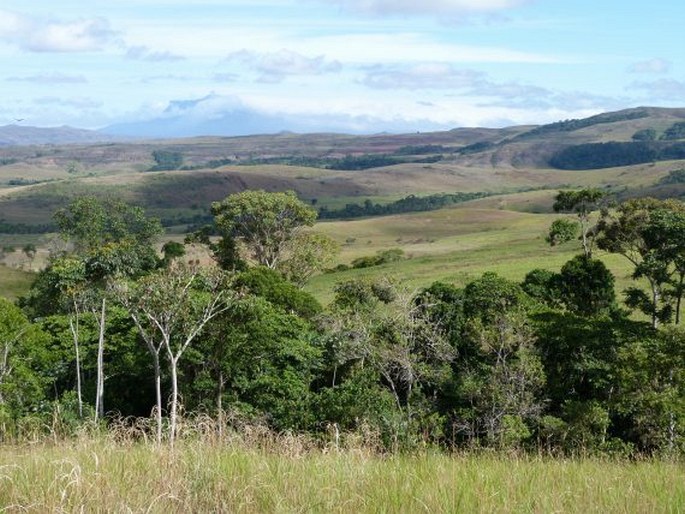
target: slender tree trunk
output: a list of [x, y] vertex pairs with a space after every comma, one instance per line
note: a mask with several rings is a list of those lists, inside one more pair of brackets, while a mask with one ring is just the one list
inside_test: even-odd
[[157, 444], [160, 445], [162, 438], [162, 405], [161, 382], [161, 371], [160, 367], [159, 356], [157, 353], [153, 353], [156, 399], [155, 415], [156, 419], [156, 436]]
[[[668, 448], [669, 454], [672, 454], [675, 448], [676, 442], [676, 426], [675, 413], [670, 408], [669, 412], [668, 437]], [[673, 387], [673, 380], [674, 370], [671, 368], [669, 371], [669, 387]]]
[[78, 312], [75, 313], [75, 318], [70, 317], [69, 321], [74, 343], [76, 368], [76, 386], [78, 406], [79, 416], [81, 419], [83, 416], [83, 406], [82, 395], [81, 376], [80, 361], [79, 338], [79, 319]]
[[685, 280], [685, 273], [680, 275], [679, 285], [677, 291], [676, 311], [675, 318], [675, 323], [677, 326], [680, 322], [680, 317], [681, 307], [683, 292], [683, 288]]
[[218, 426], [219, 438], [222, 439], [223, 435], [223, 411], [222, 398], [224, 389], [225, 381], [224, 377], [223, 370], [220, 369], [219, 373], [218, 384], [217, 404]]
[[170, 427], [170, 443], [172, 447], [175, 441], [177, 420], [178, 398], [178, 385], [177, 366], [178, 362], [176, 358], [170, 357], [171, 365], [172, 393], [171, 400]]
[[652, 327], [656, 330], [658, 327], [658, 318], [657, 313], [658, 315], [659, 301], [660, 295], [657, 287], [655, 284], [651, 284], [652, 292], [652, 310], [653, 308], [652, 317]]
[[99, 337], [98, 342], [96, 392], [96, 421], [104, 416], [104, 365], [103, 361], [104, 355], [104, 339], [105, 331], [106, 309], [106, 299], [103, 297], [102, 301], [101, 312], [99, 320]]
[[586, 258], [591, 258], [591, 253], [588, 244], [587, 237], [585, 231], [583, 231], [582, 238], [582, 244], [584, 252]]

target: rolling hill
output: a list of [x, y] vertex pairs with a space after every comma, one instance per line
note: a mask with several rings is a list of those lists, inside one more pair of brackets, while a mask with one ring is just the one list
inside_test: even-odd
[[[682, 196], [685, 191], [683, 183], [664, 183], [665, 176], [685, 167], [685, 156], [676, 152], [685, 142], [678, 139], [678, 128], [685, 120], [685, 109], [640, 107], [576, 120], [568, 120], [540, 126], [523, 126], [498, 129], [462, 128], [439, 132], [367, 135], [278, 133], [270, 135], [37, 145], [12, 144], [0, 147], [0, 221], [6, 224], [46, 225], [54, 210], [78, 194], [115, 195], [145, 207], [171, 224], [205, 216], [210, 202], [244, 189], [295, 190], [303, 199], [316, 205], [335, 208], [369, 199], [383, 204], [406, 196], [451, 192], [481, 192], [491, 194], [507, 194], [525, 191], [589, 186], [602, 187], [624, 196], [654, 194], [661, 196]], [[641, 149], [649, 148], [665, 156], [623, 165], [612, 166], [606, 145], [619, 145], [619, 157], [629, 148], [639, 156]], [[554, 168], [553, 163], [566, 153], [573, 154], [583, 170]], [[587, 155], [603, 164], [593, 169], [580, 161]], [[160, 156], [172, 157], [175, 169], [164, 169]], [[636, 133], [651, 133], [652, 140], [635, 140]], [[532, 211], [549, 208], [545, 203], [526, 207]]]

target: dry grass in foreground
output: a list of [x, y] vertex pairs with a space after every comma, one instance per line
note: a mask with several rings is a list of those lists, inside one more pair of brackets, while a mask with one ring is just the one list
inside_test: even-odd
[[635, 462], [594, 459], [575, 460], [497, 455], [483, 455], [424, 452], [388, 456], [367, 450], [322, 448], [299, 436], [266, 436], [247, 432], [238, 435], [187, 438], [172, 449], [113, 435], [85, 436], [65, 441], [6, 445], [0, 448], [0, 507], [2, 512], [162, 512], [166, 514], [181, 512], [425, 512], [437, 513], [476, 512], [645, 512], [682, 512], [685, 508], [685, 469], [679, 463], [660, 461]]

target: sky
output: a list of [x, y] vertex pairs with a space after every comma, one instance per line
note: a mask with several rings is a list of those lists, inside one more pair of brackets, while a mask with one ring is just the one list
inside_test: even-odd
[[682, 32], [685, 2], [680, 0], [278, 0], [3, 0], [0, 4], [0, 124], [94, 128], [174, 121], [202, 131], [226, 123], [242, 124], [253, 131], [291, 130], [311, 132], [334, 130], [342, 132], [420, 131], [472, 126], [495, 127], [523, 124], [538, 124], [638, 106], [685, 106], [685, 56]]

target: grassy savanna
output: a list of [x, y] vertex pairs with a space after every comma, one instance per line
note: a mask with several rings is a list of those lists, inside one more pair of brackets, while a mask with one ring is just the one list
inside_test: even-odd
[[[306, 288], [325, 302], [331, 299], [333, 286], [338, 281], [353, 277], [387, 275], [409, 289], [424, 287], [437, 280], [446, 281], [461, 286], [476, 278], [486, 271], [493, 271], [508, 279], [519, 281], [535, 267], [558, 271], [562, 265], [580, 251], [579, 243], [572, 242], [552, 248], [543, 240], [550, 224], [559, 215], [553, 214], [536, 214], [489, 208], [473, 208], [482, 204], [502, 202], [506, 197], [478, 200], [455, 207], [432, 212], [335, 222], [319, 223], [315, 229], [337, 239], [342, 244], [341, 262], [348, 263], [357, 258], [392, 248], [399, 248], [404, 251], [406, 259], [376, 267], [319, 275]], [[628, 261], [620, 256], [597, 251], [597, 256], [603, 260], [616, 276], [618, 292], [632, 283]], [[527, 194], [517, 197], [520, 202], [531, 194]], [[545, 192], [544, 200], [555, 192]]]
[[671, 170], [683, 167], [678, 161], [581, 172], [504, 166], [472, 166], [446, 161], [433, 164], [406, 164], [361, 171], [338, 171], [278, 165], [242, 166], [227, 166], [214, 170], [151, 172], [132, 171], [125, 168], [115, 173], [97, 173], [93, 176], [71, 176], [66, 172], [60, 177], [55, 177], [41, 168], [23, 170], [20, 177], [29, 180], [51, 180], [39, 184], [0, 188], [0, 208], [5, 222], [38, 224], [49, 222], [53, 209], [64, 205], [75, 196], [89, 194], [112, 195], [143, 206], [153, 215], [169, 217], [194, 211], [206, 210], [210, 202], [222, 199], [229, 194], [248, 189], [263, 189], [269, 191], [293, 190], [305, 201], [316, 200], [317, 205], [338, 208], [349, 202], [361, 203], [368, 198], [375, 202], [384, 203], [412, 194], [421, 195], [448, 192], [472, 192], [509, 193], [531, 189], [547, 188], [552, 190], [577, 187], [600, 187], [619, 192], [627, 189], [640, 194], [649, 194], [649, 189]]
[[25, 294], [28, 290], [34, 278], [32, 273], [27, 272], [1, 264], [0, 265], [0, 296], [13, 300]]
[[[397, 262], [371, 268], [319, 275], [313, 278], [307, 289], [325, 303], [332, 298], [333, 285], [337, 282], [351, 277], [386, 275], [395, 279], [405, 287], [413, 289], [427, 286], [437, 279], [462, 286], [487, 271], [494, 271], [506, 278], [519, 281], [533, 268], [542, 268], [558, 271], [562, 265], [581, 249], [575, 241], [552, 249], [545, 241], [544, 237], [550, 224], [558, 215], [544, 212], [549, 211], [555, 191], [550, 190], [487, 198], [436, 211], [344, 221], [319, 222], [314, 229], [330, 236], [340, 242], [342, 252], [336, 261], [349, 264], [355, 258], [373, 255], [379, 251], [400, 247], [407, 258]], [[628, 261], [619, 256], [598, 252], [599, 256], [616, 275], [618, 292], [632, 283]], [[22, 255], [20, 249], [26, 238], [35, 236], [4, 236], [3, 240], [15, 245], [17, 252], [10, 260], [15, 264], [21, 264]], [[24, 279], [19, 285], [12, 288], [12, 297], [20, 292], [22, 287], [28, 287], [29, 279]], [[45, 250], [41, 249], [35, 264], [37, 268], [44, 260]], [[537, 214], [517, 211], [544, 211]], [[181, 236], [174, 236], [180, 242]]]
[[64, 443], [5, 446], [0, 450], [0, 502], [4, 512], [414, 512], [581, 512], [681, 512], [685, 507], [685, 471], [679, 463], [654, 461], [634, 462], [588, 459], [571, 460], [512, 456], [462, 455], [422, 452], [409, 455], [382, 456], [363, 450], [326, 451], [303, 448], [296, 439], [275, 449], [253, 448], [240, 443], [184, 442], [173, 450], [156, 448], [143, 443], [119, 443], [88, 439]]

